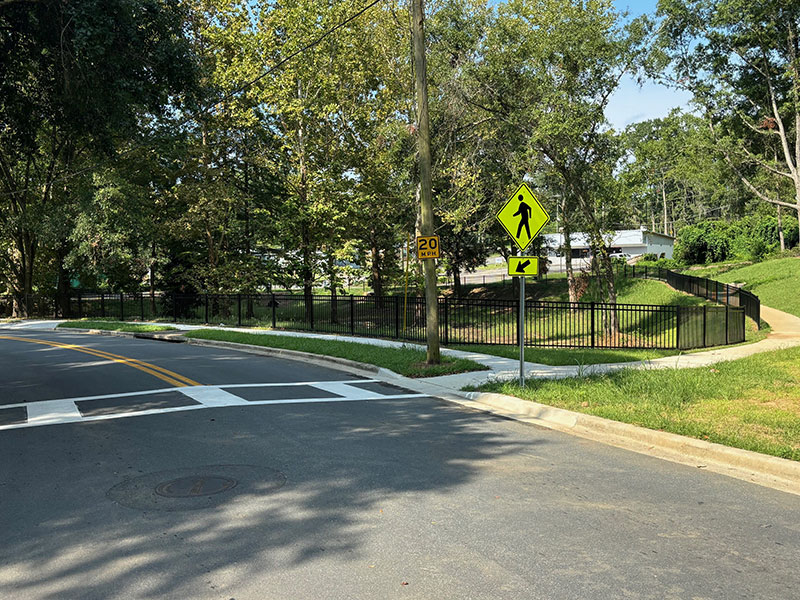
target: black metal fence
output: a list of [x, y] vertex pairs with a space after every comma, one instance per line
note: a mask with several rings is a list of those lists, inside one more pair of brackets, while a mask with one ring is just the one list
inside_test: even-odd
[[[330, 296], [315, 295], [310, 298], [292, 294], [158, 294], [152, 297], [147, 294], [98, 294], [78, 294], [70, 299], [67, 318], [80, 318], [160, 320], [185, 323], [278, 328], [395, 339], [417, 342], [425, 342], [425, 299], [420, 297]], [[617, 348], [686, 349], [742, 342], [745, 338], [745, 309], [733, 305], [692, 307], [581, 302], [549, 302], [527, 301], [525, 307], [525, 339], [528, 346], [572, 348]], [[518, 343], [519, 302], [515, 301], [447, 298], [439, 298], [440, 339], [444, 345], [510, 345]], [[50, 307], [50, 315], [56, 312], [54, 302], [31, 297], [32, 306]], [[10, 315], [10, 302], [0, 300], [0, 315]]]
[[742, 307], [746, 315], [752, 319], [760, 329], [760, 299], [750, 292], [735, 286], [706, 278], [687, 275], [658, 267], [636, 266], [623, 265], [622, 272], [625, 276], [659, 279], [664, 281], [677, 290], [708, 299], [723, 305], [733, 307]]

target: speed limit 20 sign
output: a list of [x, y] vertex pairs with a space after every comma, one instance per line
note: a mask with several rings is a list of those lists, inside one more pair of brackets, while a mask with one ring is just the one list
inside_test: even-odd
[[431, 259], [440, 257], [439, 244], [439, 236], [421, 236], [416, 238], [417, 255], [419, 259]]

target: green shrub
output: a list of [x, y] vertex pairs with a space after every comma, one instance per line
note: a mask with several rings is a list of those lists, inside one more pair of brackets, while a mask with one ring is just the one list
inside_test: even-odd
[[[676, 242], [675, 259], [686, 264], [702, 264], [736, 260], [760, 261], [770, 254], [776, 252], [779, 248], [777, 217], [772, 215], [751, 215], [734, 222], [716, 221], [705, 221], [682, 228], [678, 233]], [[784, 238], [787, 249], [798, 245], [797, 219], [786, 216], [783, 220]]]
[[673, 270], [682, 269], [683, 265], [674, 259], [660, 258], [662, 259], [650, 260], [641, 260], [636, 263], [637, 268], [642, 267], [659, 267], [665, 269]]

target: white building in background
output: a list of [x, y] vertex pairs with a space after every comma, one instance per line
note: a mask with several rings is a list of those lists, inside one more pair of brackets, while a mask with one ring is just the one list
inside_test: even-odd
[[[673, 258], [674, 243], [675, 237], [642, 229], [616, 231], [606, 236], [607, 245], [611, 254], [636, 256], [651, 253], [660, 258]], [[573, 258], [585, 258], [590, 256], [590, 247], [588, 235], [584, 233], [573, 233], [570, 237]], [[557, 257], [563, 255], [564, 234], [558, 233], [556, 234], [544, 234], [548, 257]]]

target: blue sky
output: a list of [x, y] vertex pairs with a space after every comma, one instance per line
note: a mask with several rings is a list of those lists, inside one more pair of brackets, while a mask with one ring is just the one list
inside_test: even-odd
[[[632, 78], [626, 77], [621, 83], [620, 87], [611, 98], [606, 111], [606, 115], [613, 127], [619, 130], [632, 123], [665, 116], [675, 107], [686, 108], [691, 97], [687, 92], [676, 90], [650, 82], [646, 83], [640, 88]], [[647, 13], [653, 14], [656, 8], [657, 0], [613, 0], [618, 11], [627, 10], [632, 17]]]

